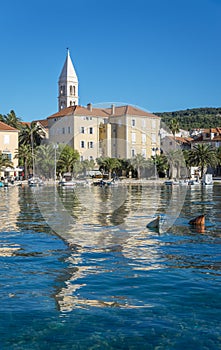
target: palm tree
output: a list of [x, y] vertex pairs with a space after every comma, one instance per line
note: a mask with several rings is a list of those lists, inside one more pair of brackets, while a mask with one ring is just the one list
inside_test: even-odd
[[58, 152], [58, 155], [60, 152], [60, 155], [58, 159], [57, 165], [58, 171], [59, 169], [61, 173], [68, 172], [73, 172], [73, 168], [74, 164], [79, 158], [80, 157], [78, 152], [68, 145], [63, 146], [65, 147], [60, 146], [60, 148]]
[[194, 148], [190, 151], [189, 158], [190, 164], [194, 166], [199, 166], [201, 170], [201, 178], [205, 174], [207, 166], [211, 166], [212, 167], [217, 165], [217, 155], [215, 150], [211, 145], [205, 144], [199, 144], [195, 146], [192, 147]]
[[90, 170], [94, 169], [95, 165], [95, 164], [94, 160], [86, 160], [88, 159], [84, 160], [81, 163], [82, 169], [84, 173], [84, 176], [86, 176], [86, 172], [89, 170]]
[[108, 171], [108, 175], [109, 179], [111, 179], [112, 171], [115, 170], [120, 169], [121, 167], [121, 162], [116, 158], [105, 157], [101, 157], [96, 159], [97, 162], [100, 167], [100, 170], [104, 169], [102, 170]]
[[166, 173], [167, 169], [168, 171], [169, 166], [167, 158], [164, 154], [156, 154], [155, 158], [154, 156], [155, 165], [156, 163], [157, 173], [160, 175], [158, 176], [164, 177]]
[[146, 160], [142, 154], [138, 154], [133, 158], [131, 160], [131, 164], [133, 167], [133, 168], [137, 170], [137, 178], [140, 179], [141, 175], [141, 169], [144, 168], [145, 168], [146, 164]]
[[27, 124], [23, 125], [19, 134], [19, 145], [23, 144], [26, 145], [30, 145], [34, 148], [40, 145], [42, 140], [45, 136], [45, 134], [41, 127], [35, 122], [33, 122], [29, 125]]
[[180, 170], [181, 168], [185, 168], [186, 165], [185, 160], [183, 153], [180, 149], [176, 150], [165, 153], [169, 167], [169, 179], [174, 178], [174, 169], [176, 169], [176, 177], [180, 178]]
[[40, 176], [40, 174], [46, 177], [47, 178], [52, 178], [55, 170], [55, 150], [53, 146], [54, 145], [48, 144], [50, 145], [41, 145], [36, 148], [35, 160], [35, 164], [37, 172]]
[[33, 163], [32, 154], [32, 150], [30, 146], [31, 145], [26, 145], [22, 144], [24, 145], [20, 145], [16, 152], [15, 157], [19, 159], [19, 165], [24, 167], [24, 170], [25, 178], [27, 178], [28, 172], [28, 168], [32, 168]]
[[7, 124], [17, 129], [20, 129], [21, 127], [21, 118], [16, 116], [15, 112], [13, 111], [15, 110], [11, 110], [8, 114], [3, 116], [3, 121]]
[[169, 124], [169, 127], [174, 137], [174, 142], [175, 140], [176, 132], [177, 134], [180, 130], [179, 127], [179, 123], [177, 119], [172, 119]]

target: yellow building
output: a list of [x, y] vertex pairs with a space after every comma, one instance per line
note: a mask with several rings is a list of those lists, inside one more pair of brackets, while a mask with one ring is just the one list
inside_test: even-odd
[[79, 152], [81, 160], [89, 159], [95, 159], [102, 156], [121, 158], [132, 158], [141, 153], [145, 158], [149, 158], [153, 155], [156, 149], [160, 151], [160, 118], [150, 113], [129, 105], [116, 107], [112, 105], [110, 108], [95, 108], [89, 103], [87, 107], [77, 106], [71, 106], [63, 109], [49, 117], [48, 116], [49, 136], [50, 143], [62, 143], [70, 145]]
[[58, 83], [58, 103], [59, 111], [47, 118], [48, 122], [49, 138], [49, 143], [62, 143], [70, 145], [79, 152], [81, 160], [91, 160], [103, 156], [129, 159], [134, 157], [138, 154], [142, 154], [145, 158], [149, 158], [157, 152], [160, 153], [160, 118], [157, 116], [141, 109], [130, 105], [120, 106], [111, 105], [106, 108], [96, 108], [90, 103], [85, 107], [78, 105], [78, 78], [68, 51], [67, 56]]
[[7, 175], [5, 176], [10, 175], [14, 173], [17, 169], [16, 169], [18, 165], [18, 159], [14, 158], [16, 153], [16, 151], [18, 148], [18, 135], [19, 131], [16, 129], [2, 122], [0, 122], [0, 151], [4, 157], [8, 158], [9, 160], [13, 162], [14, 168], [14, 169], [7, 168], [4, 172], [2, 171], [0, 176]]

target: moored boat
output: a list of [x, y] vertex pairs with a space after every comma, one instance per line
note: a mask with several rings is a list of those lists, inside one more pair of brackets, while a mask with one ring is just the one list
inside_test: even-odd
[[43, 180], [39, 177], [38, 176], [34, 176], [28, 180], [28, 183], [29, 187], [36, 187], [43, 186], [44, 184]]
[[62, 175], [64, 176], [63, 177], [61, 181], [59, 181], [59, 186], [64, 187], [72, 188], [76, 186], [76, 182], [73, 180], [72, 175], [71, 173], [66, 173]]
[[213, 179], [212, 174], [204, 174], [202, 181], [202, 185], [213, 185]]

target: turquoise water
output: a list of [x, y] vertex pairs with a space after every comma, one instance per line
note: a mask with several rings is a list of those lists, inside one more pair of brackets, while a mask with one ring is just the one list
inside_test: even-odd
[[[221, 349], [221, 325], [220, 321], [221, 285], [221, 185], [205, 188], [172, 188], [152, 185], [109, 188], [82, 188], [74, 191], [69, 189], [58, 192], [55, 188], [47, 186], [42, 189], [18, 188], [0, 189], [0, 212], [1, 216], [0, 233], [0, 328], [1, 349], [178, 349]], [[188, 226], [189, 219], [202, 213], [206, 214], [206, 227], [203, 232]], [[162, 225], [160, 232], [147, 229], [145, 224], [158, 213], [161, 215]], [[64, 205], [62, 210], [57, 201]], [[62, 213], [68, 213], [65, 219]]]

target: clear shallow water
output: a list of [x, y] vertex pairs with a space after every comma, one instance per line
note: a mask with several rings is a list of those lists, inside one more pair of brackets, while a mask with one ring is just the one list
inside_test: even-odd
[[[221, 295], [220, 291], [221, 271], [221, 185], [210, 188], [168, 188], [164, 186], [133, 186], [125, 188], [106, 189], [98, 188], [82, 188], [74, 192], [70, 189], [57, 193], [52, 186], [43, 189], [15, 188], [0, 191], [0, 211], [1, 217], [0, 234], [0, 329], [1, 349], [203, 349], [221, 349], [221, 328], [220, 315]], [[202, 213], [206, 213], [206, 227], [204, 232], [199, 232], [188, 225], [189, 219]], [[145, 224], [159, 212], [165, 224], [160, 232], [147, 229]], [[167, 222], [173, 222], [172, 226], [168, 228]]]

